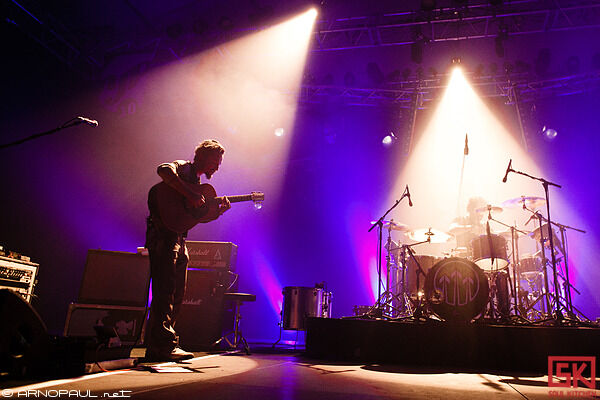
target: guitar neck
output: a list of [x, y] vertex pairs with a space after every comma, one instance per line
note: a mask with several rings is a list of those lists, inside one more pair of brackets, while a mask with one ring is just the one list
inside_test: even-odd
[[[252, 196], [253, 195], [250, 194], [246, 195], [242, 195], [226, 196], [230, 202], [231, 203], [241, 202], [246, 201], [250, 201], [252, 200]], [[220, 197], [216, 197], [213, 199], [217, 202], [221, 202], [224, 196], [218, 196]]]

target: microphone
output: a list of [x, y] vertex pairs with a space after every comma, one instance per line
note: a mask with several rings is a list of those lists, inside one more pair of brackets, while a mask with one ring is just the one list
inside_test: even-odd
[[527, 225], [535, 218], [537, 218], [537, 212], [535, 213], [533, 213], [524, 225], [526, 226]]
[[409, 206], [412, 207], [413, 207], [413, 202], [412, 204], [411, 196], [409, 190], [408, 183], [406, 186], [406, 192], [409, 202]]
[[468, 155], [469, 154], [468, 141], [468, 134], [465, 135], [465, 140], [464, 155]]
[[508, 174], [512, 171], [511, 164], [512, 166], [512, 159], [510, 159], [505, 175], [502, 181], [504, 183], [506, 183]]
[[78, 120], [78, 123], [84, 123], [97, 128], [98, 124], [99, 126], [98, 121], [90, 119], [80, 116], [79, 115], [76, 119]]

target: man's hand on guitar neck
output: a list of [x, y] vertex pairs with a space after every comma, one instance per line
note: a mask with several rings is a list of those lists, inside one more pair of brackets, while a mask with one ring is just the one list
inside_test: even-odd
[[229, 199], [225, 196], [224, 196], [219, 206], [219, 216], [221, 215], [231, 208], [231, 205]]

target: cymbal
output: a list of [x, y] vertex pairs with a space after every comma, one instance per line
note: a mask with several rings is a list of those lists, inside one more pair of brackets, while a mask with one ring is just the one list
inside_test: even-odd
[[546, 202], [544, 198], [540, 197], [530, 196], [523, 196], [507, 200], [502, 203], [502, 206], [511, 208], [512, 207], [522, 207], [524, 203], [527, 208], [538, 209], [543, 206]]
[[[408, 225], [396, 222], [392, 220], [383, 220], [383, 227], [384, 229], [393, 230], [404, 232], [408, 231], [409, 229]], [[378, 222], [376, 221], [371, 221], [371, 224], [375, 224]]]
[[475, 209], [475, 212], [480, 213], [486, 213], [489, 211], [493, 214], [498, 214], [502, 212], [504, 210], [500, 207], [498, 206], [494, 206], [488, 205], [486, 206]]
[[448, 241], [451, 237], [451, 235], [443, 231], [432, 228], [424, 228], [408, 231], [407, 236], [411, 239], [417, 241], [426, 241], [430, 237], [430, 243], [443, 243]]

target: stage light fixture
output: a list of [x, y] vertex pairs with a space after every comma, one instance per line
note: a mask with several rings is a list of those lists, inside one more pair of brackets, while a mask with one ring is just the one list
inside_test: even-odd
[[285, 129], [283, 127], [279, 127], [274, 129], [274, 135], [278, 137], [282, 137], [285, 133]]
[[548, 126], [543, 126], [542, 130], [542, 134], [545, 140], [550, 141], [551, 141], [555, 140], [558, 134], [558, 133], [555, 129], [547, 127]]
[[389, 134], [385, 136], [382, 140], [382, 144], [386, 147], [390, 147], [397, 139], [397, 138], [392, 131]]

